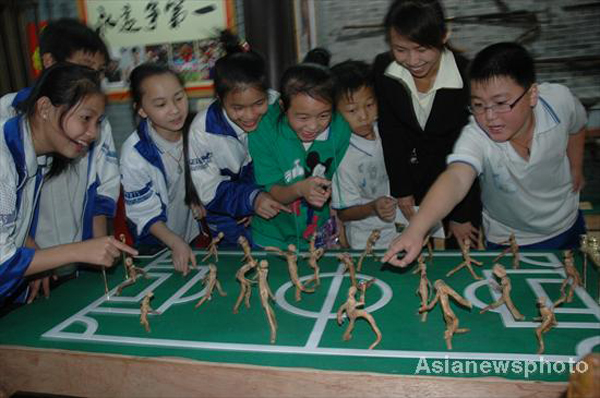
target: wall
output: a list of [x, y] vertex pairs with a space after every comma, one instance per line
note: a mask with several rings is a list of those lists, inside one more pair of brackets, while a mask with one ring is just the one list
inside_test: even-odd
[[[543, 1], [523, 0], [502, 1], [498, 0], [442, 0], [448, 17], [456, 17], [456, 22], [451, 24], [451, 41], [454, 46], [464, 51], [471, 59], [476, 52], [485, 46], [494, 42], [516, 40], [527, 31], [537, 26], [539, 30], [523, 43], [538, 61], [538, 80], [558, 82], [568, 85], [586, 105], [600, 108], [600, 68], [600, 2], [581, 0], [547, 0]], [[390, 2], [389, 0], [314, 0], [317, 8], [318, 45], [328, 48], [333, 53], [332, 62], [338, 62], [350, 58], [372, 61], [375, 55], [387, 50], [382, 29], [378, 27], [356, 28], [362, 25], [376, 26], [381, 24]], [[465, 21], [464, 17], [515, 11], [530, 12], [530, 18], [485, 19]], [[599, 59], [594, 62], [547, 63], [547, 59], [578, 57], [595, 56]]]

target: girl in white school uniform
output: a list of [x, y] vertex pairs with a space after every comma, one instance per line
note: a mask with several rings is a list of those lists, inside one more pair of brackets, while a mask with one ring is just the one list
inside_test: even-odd
[[[213, 77], [217, 99], [205, 110], [196, 116], [190, 128], [189, 143], [189, 162], [192, 195], [188, 199], [190, 203], [203, 204], [206, 209], [206, 220], [213, 236], [224, 233], [220, 246], [237, 246], [238, 238], [242, 236], [252, 243], [250, 217], [255, 216], [269, 219], [277, 215], [281, 210], [290, 212], [287, 208], [275, 200], [255, 182], [253, 163], [248, 150], [248, 138], [277, 97], [276, 93], [267, 91], [265, 62], [260, 55], [239, 44], [237, 37], [224, 32], [221, 38], [228, 53], [216, 62]], [[194, 199], [193, 192], [198, 192], [198, 197]]]
[[38, 196], [44, 179], [59, 175], [66, 170], [72, 160], [82, 156], [98, 136], [100, 125], [104, 117], [105, 98], [101, 91], [98, 73], [88, 68], [72, 64], [58, 64], [44, 71], [26, 101], [21, 104], [18, 115], [0, 122], [0, 302], [16, 293], [22, 285], [26, 276], [49, 270], [68, 263], [81, 262], [99, 265], [111, 266], [122, 250], [135, 255], [135, 250], [111, 237], [104, 237], [39, 249], [29, 236], [30, 230], [35, 228]]
[[183, 85], [176, 73], [166, 67], [152, 63], [146, 63], [135, 68], [130, 75], [130, 89], [135, 112], [141, 119], [137, 128], [123, 144], [120, 162], [125, 203], [126, 215], [137, 245], [164, 245], [172, 250], [173, 263], [176, 270], [187, 274], [189, 264], [196, 265], [195, 257], [189, 244], [199, 233], [199, 226], [192, 213], [191, 208], [185, 205], [185, 187], [183, 137], [187, 133], [188, 99]]

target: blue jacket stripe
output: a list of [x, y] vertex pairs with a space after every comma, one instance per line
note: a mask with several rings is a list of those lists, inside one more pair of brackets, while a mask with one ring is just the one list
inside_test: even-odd
[[35, 253], [34, 249], [22, 247], [17, 249], [14, 255], [0, 265], [0, 299], [8, 296], [18, 288], [23, 281], [23, 277], [32, 260]]

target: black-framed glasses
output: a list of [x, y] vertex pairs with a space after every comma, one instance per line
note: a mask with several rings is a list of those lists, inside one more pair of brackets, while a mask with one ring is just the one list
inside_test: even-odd
[[525, 95], [531, 87], [530, 85], [519, 97], [510, 104], [506, 103], [495, 104], [488, 106], [481, 104], [471, 104], [468, 108], [471, 113], [475, 115], [480, 115], [485, 113], [489, 108], [495, 113], [507, 113], [511, 111], [516, 105]]

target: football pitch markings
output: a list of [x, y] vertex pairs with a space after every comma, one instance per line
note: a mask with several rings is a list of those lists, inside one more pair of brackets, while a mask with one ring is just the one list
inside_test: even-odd
[[[319, 347], [327, 323], [335, 318], [334, 304], [339, 294], [346, 295], [341, 289], [343, 279], [349, 277], [343, 274], [343, 265], [339, 264], [335, 272], [320, 273], [322, 279], [332, 278], [326, 297], [319, 311], [310, 311], [296, 307], [285, 299], [287, 290], [295, 288], [287, 281], [275, 292], [277, 308], [313, 320], [314, 324], [305, 344], [296, 346], [286, 345], [227, 343], [212, 341], [198, 341], [111, 335], [97, 333], [99, 325], [97, 320], [87, 315], [100, 314], [140, 317], [139, 308], [116, 308], [103, 306], [107, 301], [111, 303], [140, 303], [146, 293], [154, 290], [172, 276], [174, 272], [168, 252], [163, 252], [144, 268], [152, 280], [148, 286], [134, 296], [115, 296], [116, 287], [109, 292], [109, 298], [103, 295], [41, 336], [46, 339], [126, 345], [211, 350], [340, 356], [376, 357], [385, 358], [491, 360], [539, 361], [540, 355], [528, 353], [513, 353], [450, 351], [437, 351], [366, 349]], [[564, 273], [560, 261], [553, 253], [522, 253], [521, 263], [540, 268], [506, 269], [509, 274], [549, 276], [556, 274], [557, 278], [525, 278], [537, 297], [548, 297], [542, 284], [561, 283]], [[197, 300], [204, 295], [205, 288], [195, 294], [185, 295], [188, 291], [202, 280], [208, 270], [208, 266], [199, 266], [197, 272], [156, 309], [161, 314], [169, 310], [172, 306]], [[565, 362], [582, 357], [600, 344], [600, 336], [594, 336], [577, 342], [572, 355], [543, 355], [543, 360], [551, 362]], [[575, 295], [585, 304], [585, 308], [557, 308], [554, 312], [565, 314], [588, 314], [600, 321], [600, 308], [584, 289], [578, 288]], [[486, 281], [492, 277], [491, 270], [483, 270], [486, 279], [473, 282], [464, 289], [464, 296], [478, 309], [488, 304], [477, 298], [478, 289], [487, 286], [494, 300], [501, 296]], [[366, 308], [371, 313], [391, 302], [393, 291], [388, 283], [377, 278], [374, 285], [382, 292], [379, 300]], [[504, 305], [492, 311], [498, 313], [506, 328], [536, 328], [540, 322], [514, 321]], [[556, 328], [600, 329], [600, 322], [559, 322]], [[459, 252], [435, 252], [434, 257], [461, 257]], [[71, 325], [83, 325], [86, 329], [82, 332], [66, 332]], [[244, 253], [233, 251], [220, 251], [219, 256], [235, 255], [239, 258]], [[485, 257], [498, 255], [491, 253], [472, 253], [473, 257]], [[370, 275], [356, 274], [359, 280], [372, 279]], [[337, 253], [325, 253], [325, 257], [334, 257]], [[302, 281], [309, 279], [309, 275], [301, 278]], [[257, 259], [265, 256], [255, 253]], [[354, 258], [361, 253], [353, 253]], [[206, 252], [198, 251], [199, 256]]]

